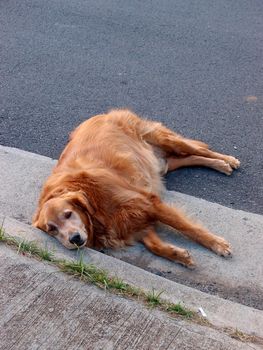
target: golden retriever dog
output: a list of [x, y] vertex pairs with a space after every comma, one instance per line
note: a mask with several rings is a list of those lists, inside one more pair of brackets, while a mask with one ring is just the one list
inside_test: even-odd
[[98, 248], [108, 247], [112, 248], [123, 247], [139, 240], [153, 253], [180, 263], [186, 266], [193, 266], [194, 262], [188, 251], [162, 241], [158, 236], [155, 229], [158, 222], [168, 225], [183, 233], [187, 237], [220, 255], [227, 256], [231, 254], [230, 244], [223, 238], [216, 235], [190, 220], [176, 208], [165, 203], [160, 197], [164, 188], [162, 176], [169, 171], [188, 166], [207, 166], [228, 175], [241, 164], [236, 158], [211, 151], [205, 143], [185, 138], [166, 128], [161, 123], [145, 120], [128, 110], [113, 110], [108, 113], [95, 116], [84, 122], [71, 133], [69, 141], [42, 190], [36, 212], [32, 224], [58, 239], [65, 247], [72, 249], [84, 246]]

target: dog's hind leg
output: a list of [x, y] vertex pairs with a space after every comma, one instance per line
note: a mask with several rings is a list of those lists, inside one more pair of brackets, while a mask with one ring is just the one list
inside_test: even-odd
[[219, 159], [215, 159], [198, 156], [188, 156], [186, 157], [179, 158], [173, 157], [168, 157], [167, 160], [168, 167], [168, 171], [172, 171], [182, 167], [195, 166], [203, 166], [211, 168], [230, 176], [233, 170], [232, 167], [228, 163], [223, 160]]
[[230, 256], [231, 252], [230, 244], [223, 238], [215, 235], [211, 233], [200, 225], [194, 223], [182, 213], [177, 209], [164, 203], [157, 197], [153, 197], [152, 201], [155, 211], [156, 219], [161, 222], [174, 228], [181, 232], [187, 237], [196, 242], [213, 251], [219, 255], [226, 256]]
[[151, 251], [155, 254], [162, 257], [178, 262], [183, 265], [189, 267], [194, 267], [195, 265], [188, 251], [170, 244], [163, 242], [156, 233], [153, 228], [150, 228], [142, 239], [143, 244]]
[[166, 152], [167, 156], [176, 155], [182, 156], [195, 155], [204, 157], [208, 158], [224, 160], [226, 162], [234, 169], [238, 168], [240, 164], [239, 160], [231, 156], [218, 153], [210, 150], [206, 144], [200, 141], [188, 139], [181, 136], [177, 134], [165, 127], [160, 123], [144, 121], [143, 120], [140, 126], [141, 137], [147, 142], [162, 149], [162, 150]]

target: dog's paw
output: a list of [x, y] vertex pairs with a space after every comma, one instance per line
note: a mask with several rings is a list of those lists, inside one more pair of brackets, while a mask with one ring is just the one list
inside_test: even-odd
[[240, 166], [240, 161], [236, 158], [232, 156], [226, 156], [228, 157], [224, 160], [234, 169], [238, 169]]
[[183, 263], [181, 263], [183, 266], [189, 269], [194, 270], [196, 268], [196, 264], [194, 260], [193, 260], [191, 256], [188, 260], [187, 258], [187, 262]]
[[233, 169], [230, 164], [223, 160], [215, 160], [214, 166], [216, 170], [217, 170], [229, 176], [230, 175], [232, 174], [233, 170]]
[[182, 265], [188, 268], [193, 269], [197, 266], [196, 265], [193, 259], [190, 254], [186, 249], [185, 251], [185, 255], [180, 262]]
[[229, 164], [225, 162], [224, 162], [225, 164], [222, 171], [224, 174], [228, 175], [228, 176], [232, 174], [233, 170], [233, 169], [230, 164]]
[[182, 265], [189, 268], [193, 269], [196, 265], [188, 250], [175, 247], [173, 247], [173, 249], [172, 260], [176, 261]]
[[224, 238], [218, 237], [214, 243], [211, 248], [214, 252], [221, 256], [228, 257], [230, 257], [232, 254], [231, 246]]

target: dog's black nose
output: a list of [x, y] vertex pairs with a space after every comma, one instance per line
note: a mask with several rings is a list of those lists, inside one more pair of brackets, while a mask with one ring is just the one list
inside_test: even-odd
[[84, 241], [81, 237], [80, 233], [78, 232], [76, 232], [72, 234], [69, 240], [70, 243], [72, 244], [76, 244], [77, 246], [81, 246], [84, 242]]

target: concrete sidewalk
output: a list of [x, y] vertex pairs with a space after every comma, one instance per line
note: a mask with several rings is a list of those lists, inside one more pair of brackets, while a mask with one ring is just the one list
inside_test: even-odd
[[[193, 272], [177, 264], [153, 255], [140, 244], [130, 248], [116, 251], [105, 251], [108, 254], [171, 280], [196, 288], [202, 291], [217, 295], [258, 309], [263, 309], [263, 266], [262, 262], [263, 250], [263, 216], [231, 209], [193, 197], [174, 192], [167, 192], [166, 197], [167, 201], [175, 203], [194, 218], [200, 221], [212, 231], [228, 239], [232, 243], [234, 255], [232, 259], [225, 259], [218, 256], [204, 248], [164, 228], [160, 228], [160, 234], [168, 241], [190, 250], [197, 264], [197, 268]], [[56, 161], [48, 158], [23, 151], [4, 147], [0, 147], [0, 214], [10, 217], [29, 224], [36, 205], [40, 189], [44, 180], [49, 174]]]
[[172, 350], [176, 349], [201, 350], [236, 350], [261, 349], [254, 344], [245, 344], [232, 339], [225, 334], [209, 328], [178, 319], [172, 319], [160, 312], [148, 309], [143, 305], [103, 291], [93, 286], [78, 281], [58, 271], [52, 266], [18, 254], [5, 245], [0, 245], [0, 283], [1, 287], [0, 310], [0, 350], [63, 349], [94, 350], [153, 349]]

